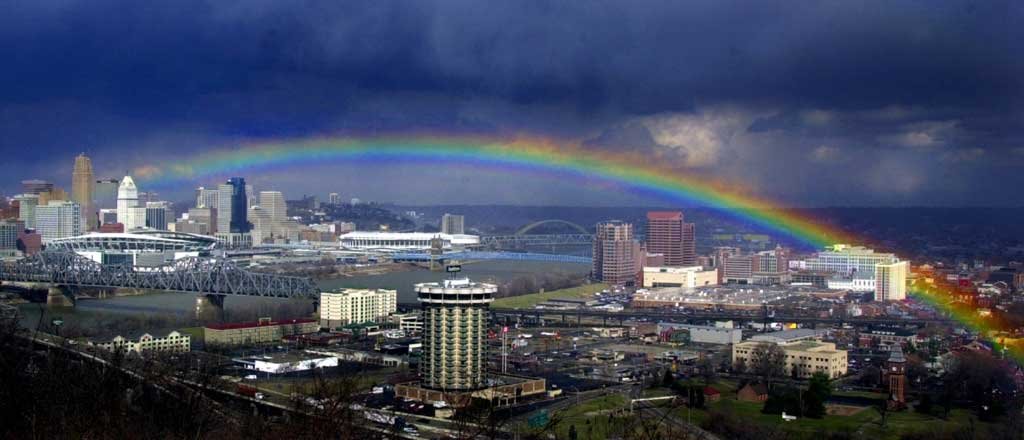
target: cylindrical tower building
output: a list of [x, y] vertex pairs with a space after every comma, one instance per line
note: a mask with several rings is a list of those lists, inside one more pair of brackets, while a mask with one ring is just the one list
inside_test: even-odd
[[498, 286], [490, 284], [472, 282], [466, 278], [447, 280], [441, 283], [422, 283], [414, 285], [422, 308], [424, 327], [422, 340], [423, 352], [419, 369], [423, 388], [451, 391], [462, 391], [479, 389], [485, 387], [487, 321], [488, 317], [488, 307]]

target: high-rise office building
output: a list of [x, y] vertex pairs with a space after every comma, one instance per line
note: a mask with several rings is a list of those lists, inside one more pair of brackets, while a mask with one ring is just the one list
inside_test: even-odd
[[234, 187], [226, 183], [218, 185], [217, 208], [217, 221], [215, 231], [218, 233], [230, 233], [231, 215], [232, 215], [231, 204], [231, 197]]
[[68, 201], [51, 201], [47, 205], [36, 207], [37, 225], [37, 230], [41, 236], [44, 244], [56, 239], [83, 235], [81, 209], [77, 203]]
[[218, 186], [219, 193], [218, 198], [218, 233], [248, 233], [251, 229], [251, 225], [248, 221], [248, 211], [250, 204], [249, 198], [246, 192], [247, 188], [244, 178], [238, 177], [232, 177], [224, 184]]
[[17, 241], [19, 234], [23, 232], [24, 228], [24, 224], [20, 221], [10, 220], [2, 220], [0, 223], [0, 251], [4, 251], [17, 249]]
[[92, 166], [90, 158], [86, 156], [82, 153], [76, 157], [74, 164], [72, 178], [72, 200], [80, 205], [83, 218], [83, 224], [86, 230], [95, 230], [97, 227], [97, 216], [94, 207], [93, 199], [94, 185], [94, 179]]
[[101, 209], [116, 208], [117, 195], [120, 184], [120, 181], [116, 179], [100, 179], [95, 182], [93, 189], [93, 195], [94, 209]]
[[219, 199], [220, 191], [216, 188], [212, 188], [198, 187], [196, 190], [196, 201], [195, 208], [201, 208], [218, 209], [219, 205]]
[[695, 227], [693, 223], [685, 223], [682, 211], [654, 211], [647, 214], [647, 237], [646, 244], [648, 252], [664, 255], [664, 265], [673, 267], [692, 266], [696, 264], [695, 236]]
[[53, 183], [42, 180], [34, 179], [29, 180], [24, 180], [21, 182], [23, 189], [23, 193], [28, 194], [33, 194], [37, 195], [41, 193], [51, 191], [54, 187]]
[[278, 191], [260, 191], [258, 205], [266, 212], [270, 220], [272, 229], [272, 235], [279, 234], [278, 230], [281, 228], [287, 218], [286, 211], [286, 202], [282, 193]]
[[14, 197], [19, 202], [19, 212], [18, 219], [24, 223], [25, 228], [30, 229], [35, 229], [37, 216], [36, 212], [39, 202], [39, 198], [38, 194], [21, 194]]
[[131, 176], [125, 176], [122, 180], [118, 188], [117, 211], [117, 221], [123, 224], [126, 231], [134, 229], [141, 228], [146, 226], [146, 212], [145, 207], [139, 207], [138, 190]]
[[465, 278], [446, 280], [440, 283], [421, 283], [413, 286], [421, 305], [424, 324], [422, 339], [423, 350], [419, 370], [423, 387], [436, 390], [455, 391], [473, 390], [486, 387], [485, 374], [487, 362], [486, 349], [488, 306], [497, 290], [496, 285], [474, 282]]
[[616, 220], [600, 223], [597, 226], [593, 244], [593, 274], [597, 279], [613, 285], [626, 285], [635, 283], [641, 264], [643, 253], [638, 241], [634, 239], [633, 225]]
[[328, 197], [329, 204], [334, 205], [336, 206], [342, 204], [341, 199], [339, 193], [333, 192], [329, 194], [329, 199]]
[[441, 228], [441, 232], [445, 234], [464, 234], [464, 216], [446, 213], [442, 216]]
[[874, 269], [875, 275], [875, 292], [874, 297], [875, 301], [897, 301], [906, 299], [907, 277], [909, 270], [909, 261], [899, 261], [894, 263], [880, 263], [876, 264]]
[[165, 201], [158, 201], [154, 202], [146, 202], [145, 227], [160, 230], [167, 230], [169, 219], [174, 219], [174, 213], [170, 206], [170, 203]]
[[254, 244], [262, 244], [273, 237], [274, 231], [273, 223], [268, 212], [260, 206], [256, 205], [251, 207], [248, 214], [248, 220], [252, 226], [251, 230], [252, 238]]

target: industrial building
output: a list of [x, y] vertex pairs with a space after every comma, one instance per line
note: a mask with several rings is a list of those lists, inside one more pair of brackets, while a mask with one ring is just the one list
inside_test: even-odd
[[658, 333], [664, 336], [666, 332], [685, 331], [689, 333], [688, 342], [692, 343], [715, 344], [739, 344], [742, 340], [742, 329], [735, 328], [692, 325], [667, 322], [660, 322], [658, 325]]

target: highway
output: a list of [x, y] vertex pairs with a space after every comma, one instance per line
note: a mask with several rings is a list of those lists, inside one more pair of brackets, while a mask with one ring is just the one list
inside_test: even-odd
[[[718, 321], [730, 320], [748, 322], [764, 322], [764, 316], [759, 313], [746, 313], [734, 311], [721, 311], [707, 312], [701, 311], [683, 312], [671, 310], [665, 311], [654, 309], [631, 309], [618, 312], [588, 309], [570, 310], [506, 309], [492, 307], [490, 311], [496, 322], [501, 322], [501, 318], [530, 318], [537, 319], [546, 318], [556, 322], [582, 322], [582, 318], [598, 319], [607, 324], [621, 323], [632, 320], [645, 320], [651, 322], [669, 322]], [[818, 323], [862, 325], [872, 325], [887, 324], [924, 326], [928, 324], [947, 323], [952, 319], [947, 317], [929, 318], [868, 317], [824, 317], [781, 314], [777, 312], [768, 317], [768, 322], [813, 324]]]

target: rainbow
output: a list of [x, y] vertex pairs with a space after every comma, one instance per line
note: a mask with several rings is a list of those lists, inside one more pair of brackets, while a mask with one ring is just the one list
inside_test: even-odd
[[[475, 136], [445, 136], [423, 134], [404, 136], [324, 137], [250, 143], [204, 152], [191, 159], [169, 165], [144, 165], [135, 170], [137, 179], [143, 184], [159, 187], [200, 179], [328, 163], [362, 163], [376, 165], [403, 163], [427, 163], [553, 175], [586, 183], [614, 184], [624, 190], [683, 203], [692, 203], [722, 211], [742, 220], [817, 248], [836, 243], [870, 244], [866, 238], [856, 236], [801, 213], [756, 196], [754, 192], [737, 185], [681, 170], [647, 155], [586, 148], [577, 142], [524, 136], [506, 138]], [[999, 326], [980, 317], [975, 309], [954, 304], [955, 291], [950, 288], [917, 283], [911, 293], [936, 308], [949, 314], [982, 336], [996, 330]], [[1024, 359], [1020, 351], [1013, 349], [1009, 351], [1019, 361]]]

